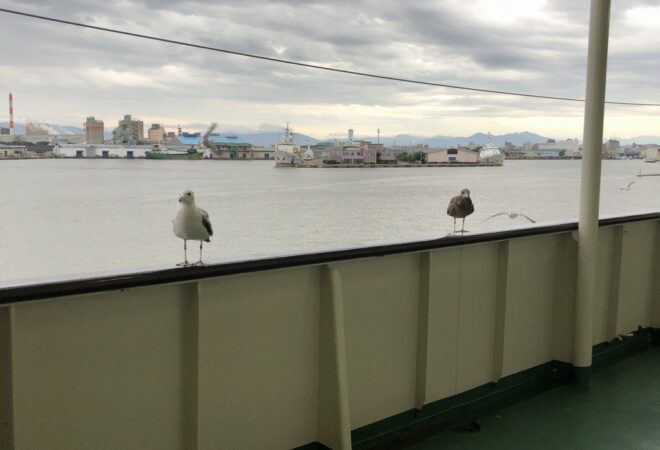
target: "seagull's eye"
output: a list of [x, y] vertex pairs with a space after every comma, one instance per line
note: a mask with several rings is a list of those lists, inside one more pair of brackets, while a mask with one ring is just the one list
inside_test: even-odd
[[191, 193], [187, 193], [188, 196], [191, 196]]

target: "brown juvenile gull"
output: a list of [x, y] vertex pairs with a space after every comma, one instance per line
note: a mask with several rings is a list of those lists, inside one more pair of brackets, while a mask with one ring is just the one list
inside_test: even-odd
[[200, 254], [199, 261], [193, 265], [205, 265], [202, 261], [202, 246], [204, 241], [209, 242], [213, 232], [208, 213], [204, 210], [195, 205], [194, 193], [189, 190], [182, 192], [179, 198], [179, 209], [173, 221], [173, 230], [175, 235], [184, 240], [184, 262], [177, 264], [179, 266], [186, 266], [191, 265], [187, 259], [187, 240], [195, 240], [200, 242]]
[[454, 234], [456, 234], [456, 218], [463, 218], [461, 233], [464, 234], [464, 229], [465, 217], [466, 217], [474, 212], [474, 206], [470, 198], [470, 190], [466, 188], [461, 190], [460, 196], [451, 197], [446, 213], [454, 218]]

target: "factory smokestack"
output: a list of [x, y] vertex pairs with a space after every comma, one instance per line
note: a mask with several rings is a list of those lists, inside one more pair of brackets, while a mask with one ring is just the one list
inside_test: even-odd
[[9, 92], [9, 110], [10, 120], [9, 124], [10, 132], [11, 135], [15, 135], [14, 123], [13, 116], [13, 94]]

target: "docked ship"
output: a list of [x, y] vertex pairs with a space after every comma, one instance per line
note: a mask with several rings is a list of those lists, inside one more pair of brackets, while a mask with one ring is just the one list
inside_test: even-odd
[[491, 143], [490, 134], [488, 141], [481, 149], [479, 153], [479, 163], [482, 163], [498, 165], [502, 165], [504, 160], [504, 155], [495, 144]]
[[292, 165], [303, 163], [305, 159], [306, 153], [294, 140], [292, 130], [287, 122], [287, 124], [284, 135], [278, 141], [275, 147], [275, 159], [277, 167], [281, 167], [294, 166]]
[[193, 146], [187, 150], [164, 149], [157, 144], [152, 147], [150, 151], [145, 152], [145, 157], [148, 159], [173, 159], [177, 160], [198, 159], [202, 159], [205, 153], [197, 151]]

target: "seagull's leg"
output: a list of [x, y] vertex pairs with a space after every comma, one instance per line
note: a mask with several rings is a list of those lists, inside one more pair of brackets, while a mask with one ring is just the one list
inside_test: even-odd
[[178, 265], [176, 266], [188, 266], [189, 264], [187, 258], [187, 242], [184, 238], [184, 262], [176, 264]]
[[200, 240], [200, 254], [199, 261], [195, 264], [200, 265], [204, 265], [203, 261], [202, 260], [202, 255], [203, 241]]
[[466, 218], [462, 218], [462, 225], [461, 232], [463, 236], [465, 231], [464, 229], [465, 219]]
[[456, 235], [456, 219], [454, 216], [454, 235]]

